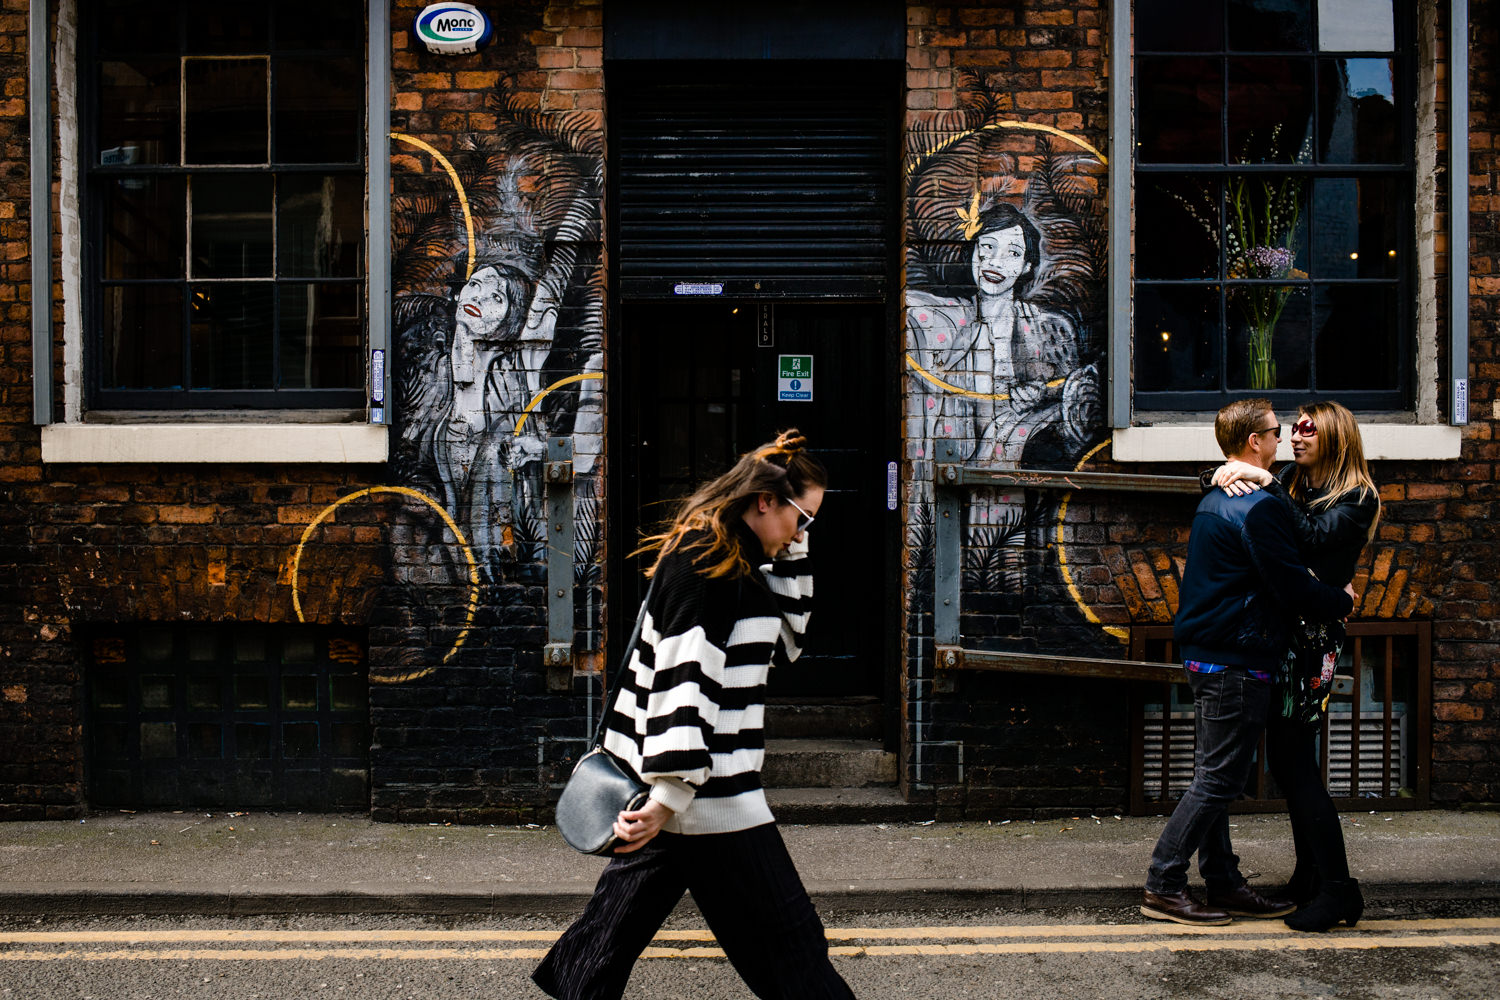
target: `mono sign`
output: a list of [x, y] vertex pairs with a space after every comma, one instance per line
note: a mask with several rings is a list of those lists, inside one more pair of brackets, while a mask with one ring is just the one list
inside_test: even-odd
[[487, 17], [475, 7], [466, 3], [448, 2], [426, 6], [418, 15], [413, 25], [413, 33], [429, 52], [437, 54], [456, 55], [473, 53], [489, 42], [492, 34], [492, 27]]

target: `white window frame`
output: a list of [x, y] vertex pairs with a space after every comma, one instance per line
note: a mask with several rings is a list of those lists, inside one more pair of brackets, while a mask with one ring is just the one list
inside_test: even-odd
[[[30, 94], [34, 126], [41, 108], [42, 128], [34, 130], [32, 219], [51, 220], [48, 51], [53, 53], [52, 69], [58, 93], [57, 146], [60, 169], [58, 215], [62, 247], [60, 265], [63, 306], [63, 412], [61, 422], [53, 414], [52, 313], [47, 297], [33, 295], [35, 423], [40, 424], [43, 463], [200, 463], [382, 463], [388, 460], [392, 413], [391, 364], [383, 362], [379, 384], [369, 386], [372, 405], [363, 422], [334, 422], [318, 411], [195, 412], [169, 411], [109, 415], [109, 421], [86, 420], [84, 397], [86, 340], [81, 311], [83, 253], [81, 237], [77, 46], [78, 0], [59, 0], [55, 47], [47, 44], [47, 3], [33, 2], [30, 23]], [[389, 174], [390, 0], [368, 0], [368, 87], [367, 140], [368, 202], [367, 343], [371, 358], [390, 358]], [[52, 288], [50, 224], [33, 232], [33, 289]]]
[[[1449, 254], [1447, 328], [1438, 326], [1435, 219], [1439, 213], [1435, 179], [1438, 169], [1436, 144], [1419, 141], [1422, 136], [1435, 136], [1439, 125], [1436, 29], [1439, 0], [1422, 0], [1418, 13], [1416, 212], [1418, 267], [1416, 292], [1415, 397], [1410, 412], [1359, 414], [1367, 458], [1379, 460], [1444, 460], [1460, 458], [1463, 424], [1468, 423], [1468, 194], [1468, 46], [1450, 40], [1448, 70], [1449, 204], [1448, 246], [1465, 250]], [[1111, 334], [1107, 404], [1116, 462], [1216, 461], [1223, 457], [1213, 435], [1212, 414], [1138, 412], [1133, 407], [1133, 309], [1134, 73], [1132, 0], [1116, 0], [1113, 8], [1111, 46], [1116, 71], [1111, 72], [1110, 270], [1109, 305]], [[1463, 32], [1468, 22], [1468, 0], [1448, 0], [1450, 32]], [[1442, 378], [1438, 366], [1439, 337], [1448, 341], [1450, 371]], [[1450, 418], [1445, 424], [1439, 416], [1438, 392], [1447, 388]], [[1277, 458], [1291, 460], [1290, 441], [1283, 440]]]

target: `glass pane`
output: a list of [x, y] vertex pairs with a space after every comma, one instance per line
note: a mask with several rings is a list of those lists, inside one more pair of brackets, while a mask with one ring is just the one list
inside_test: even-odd
[[304, 634], [289, 634], [284, 636], [282, 642], [282, 663], [313, 663], [316, 657], [316, 649], [313, 637]]
[[102, 203], [104, 258], [103, 279], [179, 279], [185, 276], [184, 261], [186, 241], [185, 210], [186, 200], [184, 179], [180, 177], [101, 178], [96, 188]]
[[363, 711], [368, 703], [367, 683], [364, 677], [350, 675], [335, 675], [330, 677], [330, 700], [331, 708], [336, 711]]
[[241, 759], [265, 759], [271, 757], [271, 726], [266, 724], [250, 723], [236, 723], [235, 728], [235, 757]]
[[222, 708], [222, 684], [219, 677], [211, 675], [195, 675], [188, 678], [188, 708], [196, 710], [218, 710]]
[[152, 286], [106, 286], [101, 289], [101, 311], [100, 322], [104, 356], [101, 377], [103, 388], [155, 389], [180, 387], [183, 382], [182, 329], [183, 307], [181, 286]]
[[1310, 353], [1309, 296], [1306, 286], [1278, 285], [1231, 286], [1227, 290], [1229, 333], [1227, 361], [1228, 388], [1258, 390], [1307, 389], [1310, 381]]
[[364, 384], [363, 355], [364, 318], [361, 311], [364, 297], [362, 286], [353, 284], [280, 285], [279, 326], [280, 332], [281, 384], [282, 388], [361, 388]]
[[363, 275], [364, 217], [364, 181], [362, 175], [321, 176], [313, 175], [283, 175], [277, 181], [277, 275], [283, 277], [355, 277]]
[[316, 710], [318, 706], [317, 699], [317, 677], [308, 675], [283, 676], [282, 683], [282, 707], [291, 710]]
[[1390, 51], [1395, 49], [1393, 0], [1318, 0], [1319, 22], [1319, 48], [1325, 51]]
[[262, 675], [245, 675], [241, 674], [234, 677], [235, 707], [240, 710], [269, 709], [269, 679]]
[[99, 65], [98, 147], [101, 165], [179, 163], [179, 76], [180, 60], [136, 59], [127, 61], [106, 61]]
[[1227, 277], [1263, 279], [1305, 278], [1307, 269], [1308, 223], [1307, 199], [1311, 181], [1306, 177], [1265, 175], [1239, 175], [1225, 178], [1225, 264]]
[[254, 663], [263, 662], [267, 659], [265, 634], [258, 629], [248, 631], [237, 631], [234, 636], [234, 658], [237, 663]]
[[88, 22], [93, 25], [100, 50], [104, 52], [148, 52], [175, 53], [179, 51], [180, 39], [176, 26], [180, 23], [177, 0], [101, 0], [88, 9]]
[[[229, 5], [198, 4], [193, 4], [193, 15], [186, 19], [188, 51], [196, 53], [209, 54], [236, 54], [264, 51], [269, 44], [268, 9], [264, 3], [248, 3]], [[300, 20], [304, 23], [317, 23], [322, 17], [311, 18], [312, 9], [304, 3]]]
[[170, 660], [173, 654], [174, 642], [171, 630], [163, 628], [147, 628], [141, 630], [138, 640], [139, 652], [144, 660], [154, 662]]
[[272, 389], [272, 331], [274, 288], [270, 283], [192, 285], [191, 382], [193, 388], [226, 389]]
[[1325, 60], [1319, 60], [1319, 153], [1323, 161], [1332, 163], [1405, 162], [1405, 157], [1398, 145], [1398, 124], [1394, 94], [1394, 64], [1390, 60], [1378, 59]]
[[1230, 163], [1292, 162], [1307, 163], [1312, 161], [1312, 60], [1285, 58], [1228, 59], [1228, 93], [1227, 138]]
[[1139, 162], [1208, 163], [1223, 162], [1220, 140], [1223, 85], [1221, 62], [1215, 59], [1143, 58], [1137, 61], [1137, 106], [1138, 135], [1137, 158]]
[[172, 680], [171, 676], [147, 675], [140, 678], [140, 709], [145, 710], [169, 710], [173, 707]]
[[267, 86], [268, 60], [264, 58], [245, 59], [188, 59], [185, 63], [185, 162], [193, 164], [269, 163], [268, 136], [269, 112]]
[[289, 723], [282, 726], [283, 744], [283, 756], [289, 758], [302, 758], [316, 756], [318, 751], [318, 723]]
[[1311, 0], [1229, 0], [1228, 21], [1229, 48], [1241, 51], [1305, 51], [1311, 47]]
[[187, 725], [188, 755], [195, 758], [221, 758], [223, 754], [222, 726], [215, 723], [191, 723]]
[[278, 163], [354, 163], [362, 161], [364, 86], [365, 76], [362, 58], [322, 56], [316, 59], [279, 59], [276, 64], [275, 159]]
[[1137, 388], [1142, 391], [1172, 391], [1213, 390], [1219, 388], [1219, 354], [1222, 336], [1218, 287], [1158, 286], [1138, 283], [1136, 287], [1136, 329], [1135, 362]]
[[214, 662], [218, 656], [217, 632], [213, 631], [194, 631], [187, 636], [188, 658], [195, 662]]
[[1405, 187], [1398, 179], [1387, 177], [1321, 178], [1314, 182], [1312, 250], [1312, 273], [1317, 279], [1340, 278], [1393, 278], [1399, 275], [1409, 238], [1399, 227], [1398, 192]]
[[274, 182], [270, 175], [199, 175], [193, 176], [191, 186], [192, 278], [268, 277], [272, 275]]
[[361, 723], [335, 723], [331, 725], [332, 749], [333, 756], [342, 757], [362, 757], [367, 753], [369, 746], [365, 725]]
[[1397, 342], [1399, 326], [1399, 308], [1395, 285], [1363, 285], [1320, 286], [1316, 292], [1314, 318], [1317, 335], [1317, 387], [1320, 391], [1393, 389], [1398, 387]]
[[153, 759], [172, 758], [177, 756], [175, 723], [153, 723], [147, 722], [140, 725], [140, 758], [145, 759]]
[[1135, 267], [1137, 277], [1170, 279], [1215, 278], [1219, 276], [1220, 184], [1216, 179], [1177, 177], [1143, 173], [1136, 175], [1136, 236]]
[[95, 708], [123, 710], [127, 708], [129, 681], [123, 675], [105, 674], [96, 676], [92, 680], [92, 703]]
[[306, 17], [308, 6], [305, 0], [276, 0], [272, 6], [275, 12], [274, 25], [276, 47], [280, 49], [351, 49], [362, 52], [365, 44], [364, 4], [356, 0], [339, 0], [319, 4], [316, 21], [311, 21]]
[[98, 723], [93, 726], [93, 743], [96, 755], [101, 758], [118, 760], [128, 758], [135, 733], [134, 725], [127, 723]]
[[1181, 0], [1136, 0], [1134, 7], [1135, 48], [1137, 52], [1156, 51], [1220, 51], [1224, 45], [1223, 27], [1224, 23], [1222, 6], [1218, 2], [1198, 4], [1189, 16], [1184, 16]]

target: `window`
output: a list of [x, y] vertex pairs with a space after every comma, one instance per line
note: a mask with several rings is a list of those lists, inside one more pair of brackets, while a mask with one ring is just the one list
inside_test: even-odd
[[1329, 395], [1356, 409], [1409, 408], [1414, 315], [1414, 34], [1410, 6], [1389, 0], [1217, 0], [1197, 6], [1188, 18], [1175, 0], [1136, 0], [1134, 30], [1136, 107], [1134, 342], [1135, 409], [1212, 411], [1233, 395], [1254, 391], [1282, 406]]
[[85, 164], [88, 367], [92, 406], [105, 409], [354, 408], [365, 404], [365, 6], [356, 0], [319, 4], [314, 18], [305, 4], [284, 1], [218, 7], [185, 0], [103, 0], [84, 9], [79, 23], [91, 30], [85, 63], [81, 124]]

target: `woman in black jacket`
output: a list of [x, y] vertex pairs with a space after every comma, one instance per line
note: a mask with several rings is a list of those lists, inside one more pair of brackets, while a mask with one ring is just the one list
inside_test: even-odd
[[[1296, 852], [1296, 866], [1288, 885], [1275, 895], [1296, 901], [1301, 908], [1284, 921], [1296, 930], [1323, 931], [1342, 921], [1353, 927], [1364, 908], [1358, 882], [1350, 876], [1340, 820], [1322, 778], [1316, 745], [1345, 635], [1344, 622], [1299, 620], [1294, 628], [1294, 644], [1278, 682], [1267, 730], [1268, 762], [1273, 776], [1287, 798]], [[1355, 416], [1337, 402], [1318, 402], [1301, 406], [1290, 437], [1295, 461], [1274, 476], [1255, 467], [1233, 462], [1217, 471], [1214, 482], [1234, 491], [1252, 482], [1284, 498], [1292, 515], [1301, 552], [1309, 569], [1322, 581], [1335, 587], [1350, 583], [1364, 545], [1373, 537], [1381, 505], [1366, 462]]]

